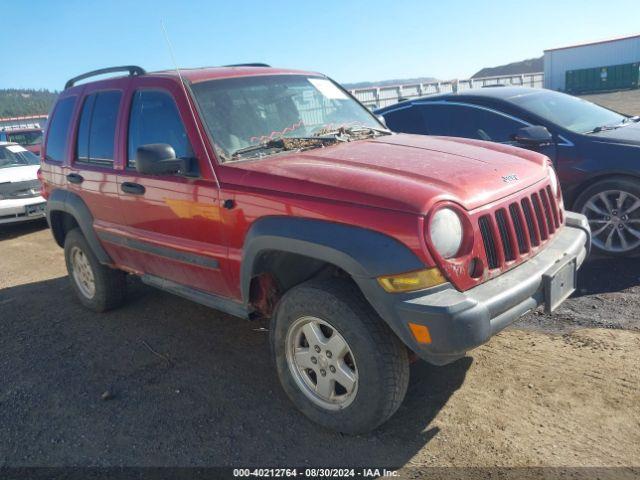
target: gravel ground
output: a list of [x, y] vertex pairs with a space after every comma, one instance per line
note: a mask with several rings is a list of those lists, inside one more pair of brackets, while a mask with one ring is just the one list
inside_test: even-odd
[[437, 466], [640, 466], [640, 259], [591, 260], [580, 273], [579, 290], [555, 316], [532, 314], [454, 364], [438, 368], [419, 361], [412, 368], [412, 378], [406, 401], [391, 420], [369, 436], [347, 437], [320, 429], [296, 411], [281, 390], [271, 363], [265, 324], [244, 322], [132, 281], [126, 306], [107, 314], [95, 315], [82, 308], [73, 296], [67, 280], [62, 253], [42, 223], [0, 229], [0, 466], [186, 466], [385, 465], [402, 467], [408, 475], [419, 476], [422, 468]]
[[616, 111], [630, 115], [640, 115], [640, 89], [632, 90], [598, 94], [583, 95], [582, 98]]

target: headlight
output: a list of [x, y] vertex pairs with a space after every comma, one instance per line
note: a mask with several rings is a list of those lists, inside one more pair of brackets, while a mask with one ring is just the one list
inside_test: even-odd
[[550, 183], [553, 194], [557, 197], [559, 196], [559, 183], [557, 175], [553, 167], [549, 166], [548, 170], [549, 170]]
[[432, 245], [443, 258], [450, 258], [455, 256], [460, 249], [463, 238], [463, 228], [462, 223], [457, 213], [453, 210], [449, 208], [440, 208], [433, 216], [430, 223], [429, 233]]

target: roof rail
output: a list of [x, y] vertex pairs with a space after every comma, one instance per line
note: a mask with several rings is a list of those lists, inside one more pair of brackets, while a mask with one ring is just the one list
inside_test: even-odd
[[78, 76], [74, 77], [67, 81], [64, 88], [65, 90], [74, 86], [76, 82], [88, 78], [95, 76], [111, 73], [121, 72], [128, 71], [130, 76], [141, 75], [147, 74], [146, 72], [142, 67], [130, 65], [126, 66], [112, 67], [91, 71]]
[[238, 64], [224, 65], [224, 67], [264, 67], [271, 68], [271, 65], [270, 65], [263, 63], [242, 63]]

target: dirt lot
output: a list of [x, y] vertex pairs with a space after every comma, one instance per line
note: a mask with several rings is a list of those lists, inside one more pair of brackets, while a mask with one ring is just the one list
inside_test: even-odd
[[[62, 253], [42, 223], [1, 229], [0, 243], [0, 466], [110, 465], [179, 466], [389, 465], [403, 468], [409, 475], [418, 476], [421, 468], [432, 466], [640, 466], [640, 259], [593, 260], [581, 271], [579, 291], [554, 317], [533, 314], [452, 365], [436, 368], [421, 362], [414, 365], [408, 397], [395, 417], [370, 436], [344, 437], [316, 427], [295, 410], [280, 389], [270, 358], [265, 325], [241, 321], [132, 281], [127, 306], [105, 315], [92, 315], [76, 302], [68, 285]], [[107, 390], [114, 398], [100, 399]]]
[[584, 95], [580, 97], [616, 111], [630, 115], [640, 115], [640, 89], [636, 90], [624, 91], [599, 94]]

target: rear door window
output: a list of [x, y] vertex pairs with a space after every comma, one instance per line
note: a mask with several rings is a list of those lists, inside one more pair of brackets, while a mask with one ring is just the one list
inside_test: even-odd
[[513, 141], [513, 137], [521, 127], [528, 126], [524, 121], [490, 110], [474, 106], [460, 105], [426, 104], [421, 106], [426, 132], [431, 135], [438, 135], [460, 137], [504, 143]]
[[128, 138], [128, 156], [127, 167], [134, 168], [137, 148], [143, 145], [158, 143], [167, 144], [173, 147], [177, 158], [192, 158], [194, 154], [183, 123], [173, 97], [167, 92], [155, 90], [139, 90], [134, 95], [131, 108]]
[[120, 101], [123, 94], [119, 91], [107, 91], [90, 94], [86, 97], [83, 106], [78, 127], [76, 154], [77, 162], [108, 166], [113, 165], [115, 135]]
[[46, 154], [45, 159], [49, 161], [60, 162], [64, 161], [65, 148], [67, 136], [71, 118], [75, 104], [76, 96], [61, 99], [57, 104], [53, 112], [52, 117], [48, 123], [48, 132], [46, 148]]

